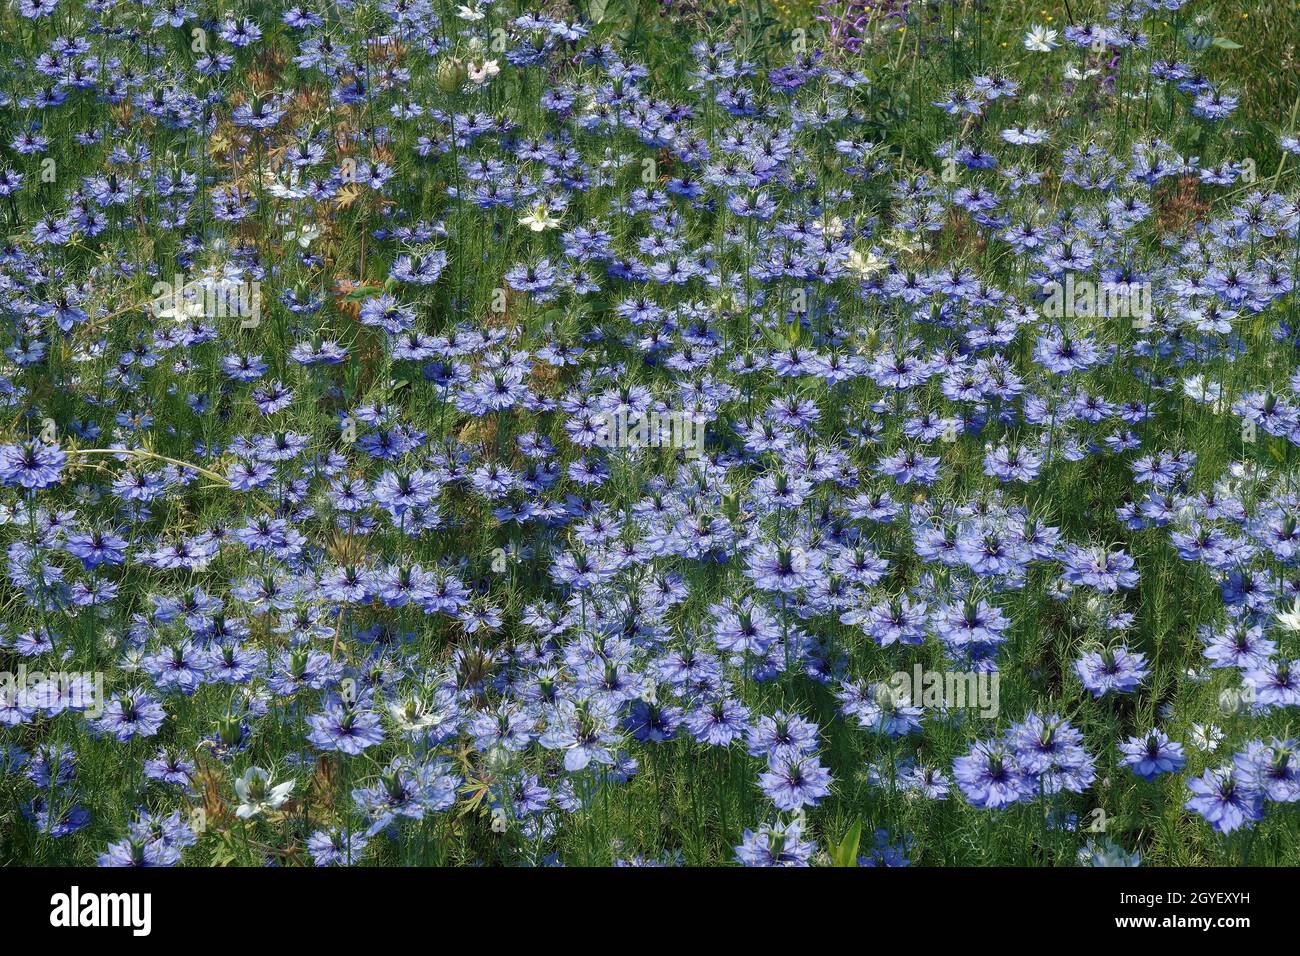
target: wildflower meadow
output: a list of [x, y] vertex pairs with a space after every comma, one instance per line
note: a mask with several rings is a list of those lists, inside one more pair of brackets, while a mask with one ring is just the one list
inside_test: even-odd
[[1300, 213], [1300, 6], [1285, 1], [800, 0], [8, 0], [0, 25], [0, 864], [25, 867], [1300, 866]]

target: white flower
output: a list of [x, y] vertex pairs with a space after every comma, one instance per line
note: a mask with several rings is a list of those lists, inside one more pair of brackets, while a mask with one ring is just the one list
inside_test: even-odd
[[847, 262], [848, 268], [862, 277], [866, 278], [875, 273], [887, 269], [889, 264], [886, 260], [876, 255], [874, 251], [869, 251], [865, 254], [857, 250], [853, 250], [850, 254]]
[[195, 296], [189, 288], [167, 296], [161, 296], [154, 300], [154, 314], [159, 318], [171, 318], [182, 324], [188, 324], [193, 318], [204, 315], [204, 304], [201, 297]]
[[904, 253], [913, 254], [921, 250], [921, 244], [912, 237], [903, 232], [899, 232], [895, 235], [891, 236], [886, 236], [884, 239], [885, 244]]
[[467, 71], [468, 79], [476, 85], [481, 85], [494, 76], [498, 75], [500, 71], [499, 63], [497, 59], [485, 60], [480, 66], [471, 62], [468, 66]]
[[1080, 865], [1094, 867], [1140, 867], [1140, 854], [1136, 852], [1130, 854], [1107, 837], [1100, 838], [1090, 838], [1087, 844], [1078, 851], [1078, 858]]
[[296, 240], [301, 247], [305, 249], [320, 235], [321, 231], [317, 225], [313, 224], [307, 224], [300, 230], [287, 232], [284, 237], [286, 241], [292, 241]]
[[1231, 476], [1241, 481], [1261, 481], [1266, 480], [1269, 474], [1269, 470], [1253, 462], [1245, 461], [1236, 461], [1229, 463], [1228, 470]]
[[1050, 52], [1059, 46], [1057, 30], [1034, 24], [1025, 34], [1023, 41], [1025, 48], [1032, 52]]
[[1279, 612], [1275, 616], [1279, 626], [1285, 630], [1293, 633], [1300, 632], [1300, 599], [1297, 599], [1289, 611]]
[[520, 225], [528, 226], [533, 232], [541, 232], [547, 229], [558, 228], [560, 224], [560, 220], [554, 216], [548, 204], [544, 201], [533, 204], [527, 214], [519, 220]]
[[130, 673], [138, 671], [144, 666], [144, 660], [148, 655], [146, 649], [139, 647], [128, 647], [124, 651], [118, 665], [119, 669], [125, 672]]
[[241, 802], [235, 813], [241, 819], [249, 819], [265, 811], [278, 809], [284, 804], [294, 787], [294, 780], [278, 784], [274, 784], [272, 775], [267, 771], [255, 766], [250, 766], [243, 776], [237, 779], [234, 784], [235, 790]]
[[1214, 752], [1224, 737], [1223, 732], [1217, 727], [1211, 724], [1192, 723], [1190, 730], [1190, 742], [1198, 749], [1210, 753]]
[[1206, 379], [1203, 375], [1197, 374], [1184, 377], [1182, 384], [1184, 395], [1188, 398], [1200, 404], [1212, 405], [1221, 403], [1223, 392], [1222, 386], [1214, 381]]
[[304, 198], [309, 194], [306, 187], [301, 181], [301, 172], [296, 168], [290, 168], [278, 174], [268, 169], [262, 170], [262, 181], [265, 189], [272, 195], [280, 199], [296, 200]]
[[485, 15], [476, 5], [467, 5], [463, 4], [458, 6], [457, 11], [457, 17], [463, 20], [472, 22], [484, 19]]
[[434, 725], [437, 721], [436, 715], [430, 711], [425, 702], [414, 696], [403, 701], [394, 702], [389, 704], [389, 712], [401, 732], [408, 732], [424, 730]]
[[844, 234], [845, 226], [841, 217], [836, 216], [828, 220], [814, 220], [811, 225], [814, 231], [821, 234], [833, 237], [838, 237]]

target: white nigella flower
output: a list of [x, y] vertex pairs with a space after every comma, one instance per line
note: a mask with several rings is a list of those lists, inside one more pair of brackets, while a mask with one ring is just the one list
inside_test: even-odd
[[1279, 626], [1286, 631], [1294, 633], [1300, 632], [1300, 599], [1297, 599], [1290, 609], [1286, 611], [1278, 612], [1275, 616]]
[[561, 220], [554, 215], [548, 203], [542, 201], [533, 204], [526, 215], [520, 218], [519, 223], [527, 227], [534, 232], [541, 232], [549, 229], [558, 228]]
[[1265, 481], [1269, 475], [1269, 470], [1253, 462], [1245, 461], [1234, 461], [1229, 464], [1228, 469], [1230, 476], [1240, 481]]
[[857, 250], [853, 250], [849, 256], [847, 264], [850, 270], [865, 278], [877, 272], [883, 271], [888, 268], [888, 261], [876, 255], [874, 251], [869, 251], [865, 254]]
[[277, 173], [271, 170], [262, 170], [262, 179], [264, 187], [272, 195], [280, 199], [298, 200], [306, 197], [308, 193], [306, 186], [301, 182], [301, 172], [296, 168], [290, 168]]
[[141, 669], [148, 653], [143, 647], [128, 647], [123, 653], [118, 663], [118, 667], [123, 671], [127, 673], [135, 672]]
[[264, 769], [251, 765], [243, 776], [236, 780], [234, 786], [241, 803], [235, 814], [241, 819], [249, 819], [266, 811], [278, 809], [284, 804], [294, 787], [294, 781], [290, 780], [279, 784], [274, 783], [272, 775]]
[[821, 234], [836, 237], [843, 235], [845, 227], [843, 220], [840, 216], [835, 216], [827, 220], [814, 220], [811, 225], [814, 231]]
[[399, 730], [405, 733], [426, 729], [434, 725], [437, 717], [430, 711], [425, 702], [415, 697], [411, 697], [406, 700], [395, 702], [389, 704], [389, 712]]
[[299, 230], [291, 230], [286, 233], [284, 237], [286, 241], [296, 241], [304, 249], [308, 247], [320, 235], [321, 231], [317, 225], [310, 223], [305, 225]]
[[457, 7], [457, 17], [463, 20], [471, 22], [483, 20], [485, 16], [483, 11], [479, 9], [477, 5], [462, 4]]
[[482, 85], [490, 78], [499, 74], [500, 70], [498, 59], [485, 60], [482, 64], [469, 63], [467, 70], [468, 79], [476, 85]]
[[1224, 738], [1223, 731], [1213, 724], [1192, 723], [1190, 730], [1189, 739], [1196, 748], [1208, 753], [1213, 753]]
[[887, 236], [884, 239], [885, 244], [890, 246], [904, 253], [913, 254], [921, 250], [921, 244], [913, 237], [903, 232], [899, 232], [895, 235]]
[[1024, 47], [1031, 52], [1050, 52], [1059, 46], [1058, 32], [1054, 29], [1035, 24], [1030, 27], [1026, 32], [1023, 39]]
[[159, 318], [170, 318], [181, 324], [187, 324], [194, 318], [204, 315], [204, 303], [200, 297], [183, 293], [160, 297], [154, 301], [154, 314]]
[[1201, 404], [1212, 404], [1221, 403], [1223, 393], [1221, 385], [1210, 380], [1199, 374], [1194, 374], [1184, 378], [1182, 384], [1184, 394], [1190, 399]]
[[1078, 851], [1079, 865], [1095, 867], [1140, 867], [1140, 853], [1130, 853], [1106, 837], [1099, 838], [1090, 838], [1087, 844]]

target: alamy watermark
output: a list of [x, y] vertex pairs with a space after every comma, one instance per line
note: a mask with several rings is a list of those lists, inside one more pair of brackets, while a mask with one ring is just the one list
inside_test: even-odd
[[83, 892], [74, 884], [67, 893], [56, 893], [50, 897], [51, 910], [49, 920], [51, 926], [57, 928], [98, 928], [113, 927], [130, 928], [134, 937], [150, 936], [151, 930], [152, 894], [145, 892]]
[[1086, 279], [1077, 279], [1071, 274], [1067, 274], [1064, 283], [1056, 281], [1047, 283], [1044, 288], [1048, 296], [1043, 305], [1044, 314], [1050, 318], [1073, 317], [1116, 317], [1147, 321], [1152, 314], [1151, 282], [1111, 283], [1098, 284]]
[[151, 291], [153, 314], [158, 317], [169, 317], [181, 321], [199, 317], [211, 319], [239, 318], [241, 328], [250, 329], [259, 326], [261, 315], [261, 291], [259, 282], [242, 280], [226, 276], [219, 277], [205, 276], [186, 282], [184, 274], [176, 273], [171, 281], [162, 280], [154, 284]]
[[596, 446], [604, 448], [625, 448], [629, 449], [660, 448], [684, 449], [687, 458], [698, 458], [703, 450], [705, 425], [690, 413], [677, 411], [660, 412], [652, 410], [644, 413], [624, 412], [603, 412], [596, 417]]
[[977, 710], [981, 718], [995, 719], [1000, 711], [999, 696], [1000, 676], [998, 672], [952, 671], [929, 670], [917, 663], [911, 671], [896, 671], [882, 690], [896, 706], [908, 705], [945, 711], [957, 709]]
[[55, 714], [68, 710], [83, 712], [92, 719], [102, 718], [104, 701], [104, 674], [100, 672], [84, 672], [28, 670], [25, 664], [20, 664], [17, 671], [0, 672], [0, 699], [10, 702], [17, 702], [23, 707]]

